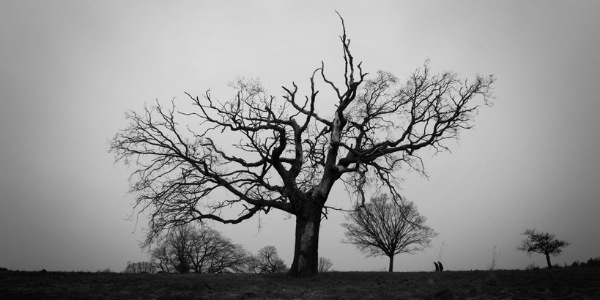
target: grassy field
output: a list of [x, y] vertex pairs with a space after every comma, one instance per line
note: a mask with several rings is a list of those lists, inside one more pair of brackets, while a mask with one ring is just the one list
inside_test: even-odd
[[600, 299], [600, 269], [584, 268], [561, 268], [560, 269], [527, 271], [519, 270], [469, 271], [389, 273], [379, 272], [329, 272], [310, 278], [294, 278], [281, 274], [139, 274], [66, 272], [0, 272], [0, 299], [272, 299], [474, 299]]

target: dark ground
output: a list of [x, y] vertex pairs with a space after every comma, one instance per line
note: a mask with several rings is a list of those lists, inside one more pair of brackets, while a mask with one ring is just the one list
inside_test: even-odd
[[561, 268], [549, 270], [511, 270], [389, 273], [379, 272], [329, 272], [310, 278], [294, 278], [281, 274], [132, 274], [110, 273], [59, 272], [0, 272], [0, 299], [392, 299], [396, 300], [403, 299], [600, 299], [600, 268]]

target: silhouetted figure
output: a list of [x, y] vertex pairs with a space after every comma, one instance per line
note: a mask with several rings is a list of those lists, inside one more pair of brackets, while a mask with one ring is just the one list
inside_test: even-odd
[[435, 262], [433, 262], [435, 266], [435, 270], [436, 272], [440, 271], [438, 264]]
[[444, 268], [443, 267], [442, 263], [438, 261], [439, 269], [440, 272], [443, 271]]

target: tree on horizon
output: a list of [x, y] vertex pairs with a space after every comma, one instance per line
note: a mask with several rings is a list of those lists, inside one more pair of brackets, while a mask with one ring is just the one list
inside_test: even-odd
[[259, 273], [281, 273], [287, 271], [288, 269], [284, 261], [278, 256], [277, 250], [273, 245], [269, 245], [264, 247], [259, 250], [257, 255], [253, 257], [249, 268], [250, 272]]
[[[268, 93], [258, 80], [239, 80], [231, 85], [235, 92], [232, 98], [222, 101], [208, 91], [201, 97], [189, 95], [194, 109], [178, 111], [173, 100], [169, 107], [158, 103], [139, 112], [126, 112], [129, 125], [114, 136], [110, 146], [116, 160], [135, 165], [136, 169], [130, 179], [130, 192], [136, 195], [135, 208], [148, 213], [150, 217], [146, 245], [150, 244], [164, 231], [172, 227], [196, 221], [212, 220], [235, 225], [254, 216], [276, 209], [294, 216], [296, 221], [294, 256], [288, 273], [295, 276], [311, 276], [318, 273], [318, 252], [320, 225], [330, 207], [327, 203], [333, 185], [340, 180], [355, 202], [364, 203], [368, 191], [385, 189], [392, 195], [398, 195], [399, 171], [409, 169], [427, 175], [420, 154], [422, 150], [447, 151], [446, 141], [458, 138], [462, 130], [471, 128], [480, 105], [489, 103], [494, 77], [477, 75], [473, 80], [462, 79], [455, 72], [431, 73], [428, 61], [402, 84], [390, 72], [380, 71], [369, 77], [352, 55], [344, 21], [340, 16], [342, 25], [341, 46], [345, 68], [339, 78], [343, 85], [331, 78], [323, 61], [309, 79], [309, 95], [299, 95], [297, 83], [282, 87], [283, 96], [277, 97]], [[320, 79], [321, 88], [328, 88], [332, 95], [321, 99], [315, 80]]]
[[197, 228], [187, 224], [173, 229], [160, 240], [150, 252], [152, 265], [158, 270], [168, 273], [174, 272], [179, 273], [188, 273], [192, 271], [196, 273], [246, 272], [250, 258], [250, 255], [241, 245], [235, 244], [216, 230], [205, 226], [201, 228]]
[[562, 251], [566, 247], [570, 245], [569, 241], [556, 239], [555, 235], [547, 232], [539, 232], [535, 229], [527, 229], [522, 233], [525, 237], [517, 248], [517, 250], [527, 252], [530, 257], [534, 253], [544, 254], [546, 258], [547, 265], [549, 269], [552, 268], [550, 257], [550, 255], [554, 256], [558, 256]]
[[342, 242], [355, 245], [362, 252], [369, 256], [387, 256], [389, 260], [388, 272], [393, 272], [395, 255], [404, 253], [413, 254], [431, 246], [431, 239], [439, 235], [433, 229], [425, 224], [427, 219], [418, 213], [416, 206], [412, 202], [392, 199], [385, 193], [371, 198], [371, 202], [355, 207], [354, 211], [350, 212], [346, 218], [349, 222], [341, 224], [345, 229], [346, 239]]

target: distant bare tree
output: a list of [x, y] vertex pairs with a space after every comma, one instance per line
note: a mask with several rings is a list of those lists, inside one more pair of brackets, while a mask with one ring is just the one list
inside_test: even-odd
[[185, 273], [192, 271], [199, 273], [238, 272], [245, 271], [249, 254], [239, 245], [234, 244], [228, 239], [215, 230], [206, 226], [198, 229], [188, 225], [178, 227], [166, 236], [166, 238], [151, 251], [151, 255], [154, 266], [158, 269], [165, 272], [172, 272]]
[[517, 248], [517, 250], [527, 252], [529, 256], [533, 253], [545, 254], [546, 258], [548, 269], [552, 268], [550, 257], [550, 255], [554, 256], [558, 256], [562, 251], [566, 247], [571, 244], [565, 240], [560, 240], [556, 239], [555, 235], [545, 232], [539, 232], [534, 229], [527, 229], [521, 234], [525, 236], [521, 243]]
[[253, 261], [255, 272], [264, 273], [279, 273], [287, 271], [288, 269], [284, 261], [279, 258], [276, 248], [273, 246], [265, 246], [259, 250], [258, 254]]
[[431, 238], [437, 236], [436, 232], [425, 224], [426, 218], [418, 213], [415, 205], [411, 202], [390, 199], [386, 193], [371, 198], [371, 203], [356, 206], [355, 210], [347, 215], [349, 222], [341, 225], [346, 229], [345, 233], [346, 239], [342, 242], [356, 245], [358, 249], [370, 256], [377, 256], [384, 255], [389, 257], [389, 272], [393, 272], [394, 255], [404, 253], [412, 254], [430, 246]]
[[319, 267], [318, 269], [319, 273], [323, 272], [327, 272], [333, 265], [333, 264], [330, 259], [328, 259], [324, 257], [320, 257], [319, 260]]
[[234, 244], [227, 238], [223, 236], [217, 231], [211, 228], [206, 227], [195, 231], [189, 251], [190, 260], [193, 270], [197, 273], [217, 273], [225, 271], [234, 272], [243, 272], [249, 255], [242, 246]]
[[171, 253], [170, 248], [167, 243], [160, 243], [158, 246], [151, 250], [150, 254], [151, 258], [151, 262], [156, 269], [160, 272], [168, 273], [175, 272], [172, 266], [171, 261]]
[[123, 273], [153, 273], [155, 272], [155, 268], [151, 262], [138, 262], [134, 263], [128, 260], [127, 265], [127, 266]]
[[259, 255], [250, 255], [247, 260], [246, 263], [246, 267], [245, 272], [248, 273], [261, 273], [261, 261], [258, 256]]
[[[130, 192], [136, 194], [136, 207], [151, 214], [146, 244], [150, 245], [164, 230], [197, 220], [212, 220], [224, 223], [235, 224], [276, 208], [296, 218], [294, 255], [289, 273], [296, 276], [311, 276], [318, 273], [318, 249], [320, 224], [327, 211], [330, 192], [337, 181], [341, 180], [350, 194], [364, 202], [364, 190], [384, 188], [395, 195], [400, 171], [410, 169], [425, 175], [425, 170], [421, 156], [423, 152], [448, 150], [447, 141], [458, 138], [462, 130], [470, 129], [479, 107], [490, 99], [493, 76], [477, 76], [471, 80], [462, 79], [454, 72], [433, 73], [427, 63], [408, 77], [404, 83], [389, 72], [379, 71], [369, 77], [352, 55], [342, 16], [341, 47], [344, 66], [336, 80], [326, 73], [324, 62], [311, 73], [304, 97], [295, 81], [282, 89], [282, 97], [271, 96], [258, 80], [239, 80], [233, 84], [234, 96], [220, 100], [208, 90], [200, 97], [188, 94], [193, 108], [183, 111], [176, 110], [174, 101], [165, 107], [160, 102], [139, 112], [126, 113], [129, 125], [113, 137], [110, 147], [117, 159], [138, 166], [130, 178]], [[317, 81], [330, 92], [322, 101]], [[221, 214], [224, 209], [233, 209], [233, 214]]]
[[175, 229], [167, 236], [165, 243], [169, 250], [168, 255], [168, 261], [176, 273], [188, 273], [191, 269], [191, 264], [189, 252], [193, 242], [193, 227], [186, 225], [175, 227]]

